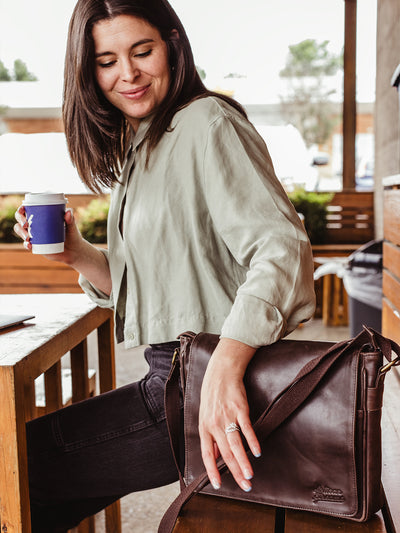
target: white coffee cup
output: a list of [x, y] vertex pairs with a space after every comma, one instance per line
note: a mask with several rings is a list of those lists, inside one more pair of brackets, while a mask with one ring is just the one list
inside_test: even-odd
[[44, 192], [44, 193], [27, 193], [23, 202], [29, 226], [28, 232], [32, 246], [32, 252], [35, 254], [47, 254], [60, 253], [64, 251], [65, 231], [65, 221], [64, 223], [65, 208], [67, 201], [63, 193]]

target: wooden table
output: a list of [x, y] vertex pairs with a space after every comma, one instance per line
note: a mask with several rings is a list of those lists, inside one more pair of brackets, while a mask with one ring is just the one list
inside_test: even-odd
[[[19, 294], [17, 295], [0, 295], [0, 313], [36, 315], [23, 325], [0, 331], [0, 532], [5, 533], [31, 533], [25, 423], [36, 416], [34, 380], [41, 374], [45, 374], [46, 412], [62, 407], [61, 357], [70, 352], [72, 379], [72, 401], [78, 401], [89, 396], [87, 349], [87, 336], [97, 329], [98, 346], [99, 390], [104, 392], [115, 387], [114, 337], [112, 312], [108, 309], [102, 309], [93, 304], [85, 294]], [[120, 533], [120, 514], [119, 501], [106, 510], [106, 532]], [[94, 519], [88, 519], [80, 527], [80, 531], [94, 531]]]

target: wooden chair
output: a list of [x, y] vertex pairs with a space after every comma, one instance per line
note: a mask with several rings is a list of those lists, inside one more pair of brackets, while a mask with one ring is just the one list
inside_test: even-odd
[[336, 193], [333, 199], [327, 207], [328, 211], [327, 216], [327, 235], [326, 242], [330, 244], [363, 244], [373, 239], [375, 230], [374, 223], [374, 199], [373, 192], [357, 192], [340, 192]]

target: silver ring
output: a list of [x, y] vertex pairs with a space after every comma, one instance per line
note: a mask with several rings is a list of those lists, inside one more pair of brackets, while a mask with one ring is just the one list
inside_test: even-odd
[[233, 432], [240, 431], [240, 428], [236, 423], [232, 422], [225, 428], [225, 434], [231, 433]]

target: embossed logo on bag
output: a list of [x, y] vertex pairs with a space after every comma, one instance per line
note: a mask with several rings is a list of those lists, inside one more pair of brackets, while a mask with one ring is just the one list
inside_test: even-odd
[[319, 485], [313, 492], [313, 502], [316, 503], [323, 501], [328, 502], [343, 503], [345, 499], [342, 490], [338, 489], [333, 489], [327, 486]]

